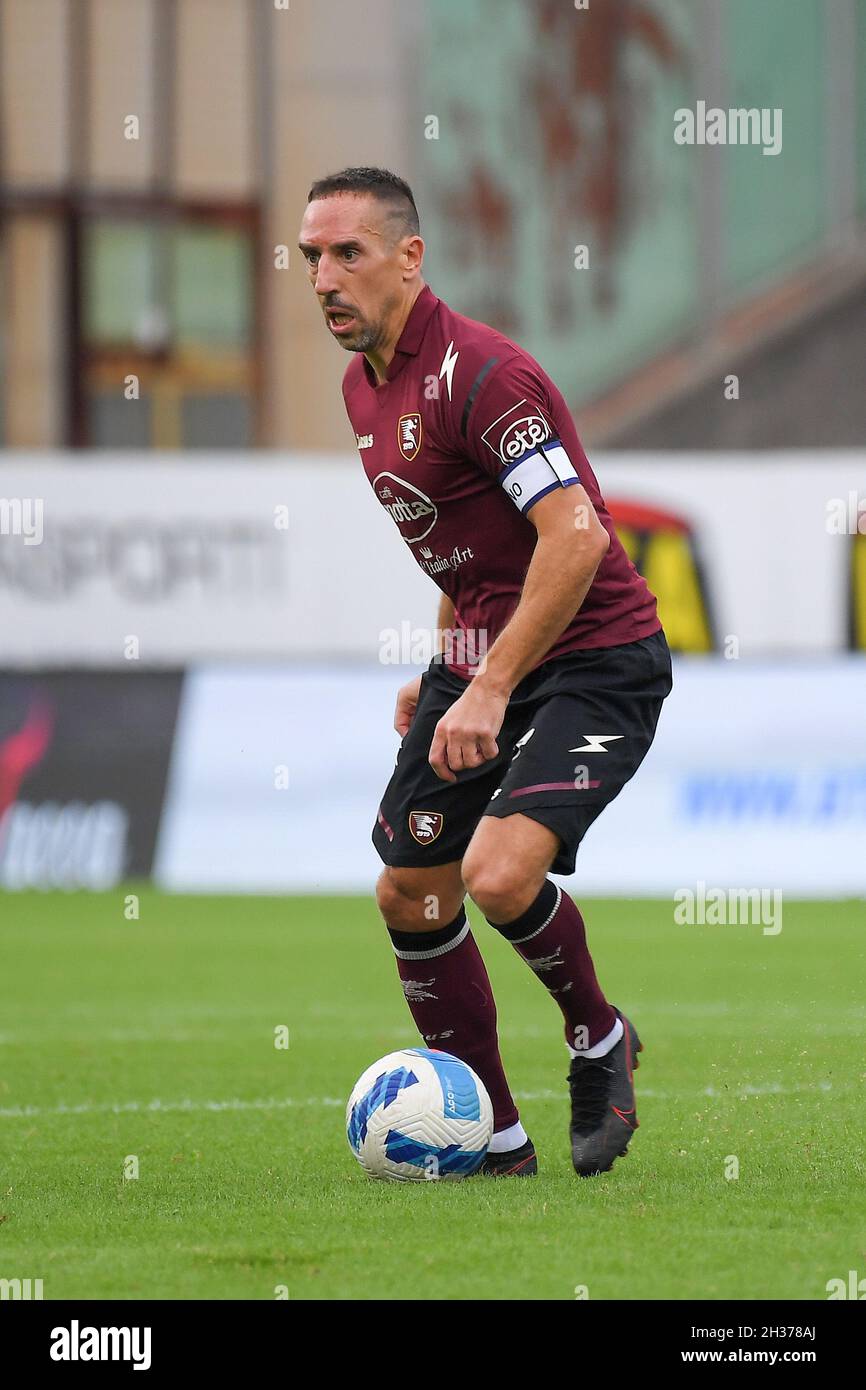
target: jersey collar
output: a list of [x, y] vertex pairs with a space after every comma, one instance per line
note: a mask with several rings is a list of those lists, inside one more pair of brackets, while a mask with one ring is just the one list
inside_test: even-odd
[[[430, 319], [440, 301], [427, 284], [415, 300], [396, 346], [394, 355], [386, 370], [386, 384], [393, 380], [401, 371], [410, 357], [418, 354]], [[375, 388], [377, 384], [375, 374], [365, 356], [363, 363], [366, 378], [369, 384]]]

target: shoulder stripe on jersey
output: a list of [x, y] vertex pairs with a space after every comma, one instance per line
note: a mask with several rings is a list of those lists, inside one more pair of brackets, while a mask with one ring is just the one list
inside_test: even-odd
[[484, 363], [471, 387], [467, 396], [462, 415], [460, 428], [462, 436], [466, 437], [468, 420], [474, 401], [483, 382], [489, 372], [499, 361], [499, 357], [492, 357]]

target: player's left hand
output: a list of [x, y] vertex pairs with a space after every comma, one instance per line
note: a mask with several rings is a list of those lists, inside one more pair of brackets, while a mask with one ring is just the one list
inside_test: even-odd
[[466, 768], [477, 767], [497, 756], [499, 751], [496, 739], [502, 726], [508, 701], [507, 695], [488, 690], [477, 676], [436, 725], [428, 760], [437, 776], [448, 782], [456, 782], [456, 772]]

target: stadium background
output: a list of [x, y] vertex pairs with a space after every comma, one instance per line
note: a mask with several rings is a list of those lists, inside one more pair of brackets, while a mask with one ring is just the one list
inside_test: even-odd
[[[367, 497], [339, 396], [344, 359], [320, 327], [294, 244], [306, 187], [322, 171], [369, 159], [403, 170], [418, 190], [432, 286], [452, 304], [518, 337], [566, 391], [632, 553], [658, 593], [672, 646], [688, 654], [659, 743], [636, 786], [594, 831], [584, 888], [665, 891], [711, 874], [798, 891], [855, 891], [866, 887], [866, 857], [852, 852], [866, 820], [859, 664], [842, 654], [866, 646], [866, 538], [856, 534], [866, 418], [861, 352], [866, 324], [866, 16], [862, 5], [816, 0], [762, 4], [613, 3], [581, 13], [551, 2], [329, 5], [338, 41], [324, 43], [316, 7], [219, 0], [3, 0], [2, 51], [2, 495], [8, 502], [0, 568], [2, 650], [0, 879], [9, 887], [103, 887], [133, 871], [175, 888], [365, 888], [375, 871], [367, 826], [391, 758], [390, 693], [401, 677], [389, 660], [424, 661], [436, 598]], [[676, 145], [671, 111], [706, 100], [783, 110], [783, 152]], [[15, 534], [15, 501], [42, 500], [44, 539]], [[707, 738], [708, 699], [729, 736]], [[846, 509], [843, 529], [828, 520], [834, 501]], [[618, 846], [631, 841], [624, 882]]]
[[[593, 0], [587, 9], [541, 0], [0, 0], [0, 910], [10, 962], [26, 986], [29, 952], [66, 921], [80, 924], [86, 960], [88, 923], [134, 920], [130, 902], [155, 902], [170, 935], [213, 931], [231, 959], [229, 921], [253, 921], [233, 898], [166, 899], [167, 893], [322, 895], [280, 900], [268, 920], [301, 954], [343, 940], [339, 892], [369, 897], [377, 870], [369, 828], [397, 746], [390, 715], [397, 686], [429, 659], [436, 596], [369, 495], [339, 395], [345, 360], [322, 327], [294, 242], [310, 181], [349, 163], [377, 163], [400, 170], [414, 187], [427, 246], [426, 279], [453, 308], [491, 322], [530, 349], [562, 388], [631, 554], [656, 591], [676, 658], [675, 684], [654, 749], [634, 784], [590, 832], [570, 886], [576, 895], [658, 899], [666, 923], [673, 892], [702, 883], [826, 899], [848, 897], [859, 928], [866, 885], [866, 391], [866, 5], [860, 0]], [[697, 104], [783, 110], [783, 150], [675, 144], [673, 111]], [[329, 1094], [408, 1031], [408, 1020], [356, 1043]], [[75, 1006], [45, 990], [28, 1023], [53, 1008], [59, 1041], [69, 1038]], [[383, 947], [375, 965], [394, 1020], [401, 1017]], [[89, 998], [96, 1017], [116, 985], [98, 971]], [[805, 936], [801, 964], [817, 970], [817, 939]]]

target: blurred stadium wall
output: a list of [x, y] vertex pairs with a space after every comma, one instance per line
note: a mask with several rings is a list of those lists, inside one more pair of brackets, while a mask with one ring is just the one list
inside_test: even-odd
[[[309, 182], [348, 163], [380, 163], [406, 173], [416, 192], [428, 249], [426, 278], [453, 307], [494, 324], [533, 351], [568, 397], [631, 556], [652, 583], [678, 661], [676, 690], [641, 778], [594, 829], [578, 875], [584, 891], [666, 892], [703, 876], [814, 893], [866, 892], [866, 680], [866, 390], [866, 0], [593, 0], [585, 10], [556, 0], [0, 0], [0, 887], [109, 887], [132, 873], [174, 888], [369, 888], [376, 870], [368, 824], [395, 752], [389, 709], [403, 672], [382, 657], [396, 633], [403, 662], [425, 665], [436, 596], [368, 495], [339, 393], [345, 361], [322, 326], [294, 246]], [[782, 150], [675, 143], [675, 111], [699, 104], [782, 112]]]
[[[293, 248], [305, 193], [313, 177], [353, 161], [392, 164], [415, 184], [428, 246], [428, 277], [442, 296], [521, 340], [551, 371], [580, 416], [587, 441], [655, 448], [858, 445], [866, 428], [866, 396], [850, 367], [866, 330], [866, 8], [855, 0], [605, 0], [580, 13], [562, 0], [363, 0], [136, 0], [3, 0], [0, 4], [0, 197], [2, 201], [2, 442], [9, 447], [182, 448], [345, 448], [348, 436], [337, 388], [343, 364], [312, 312], [308, 289], [295, 264], [275, 270], [275, 247]], [[723, 106], [783, 109], [783, 153], [767, 158], [750, 146], [705, 149], [674, 144], [672, 112], [701, 100]], [[733, 411], [714, 388], [720, 374], [751, 358], [751, 387]], [[130, 406], [122, 385], [131, 372], [141, 381], [141, 398]], [[587, 246], [589, 269], [574, 269], [578, 246]]]

